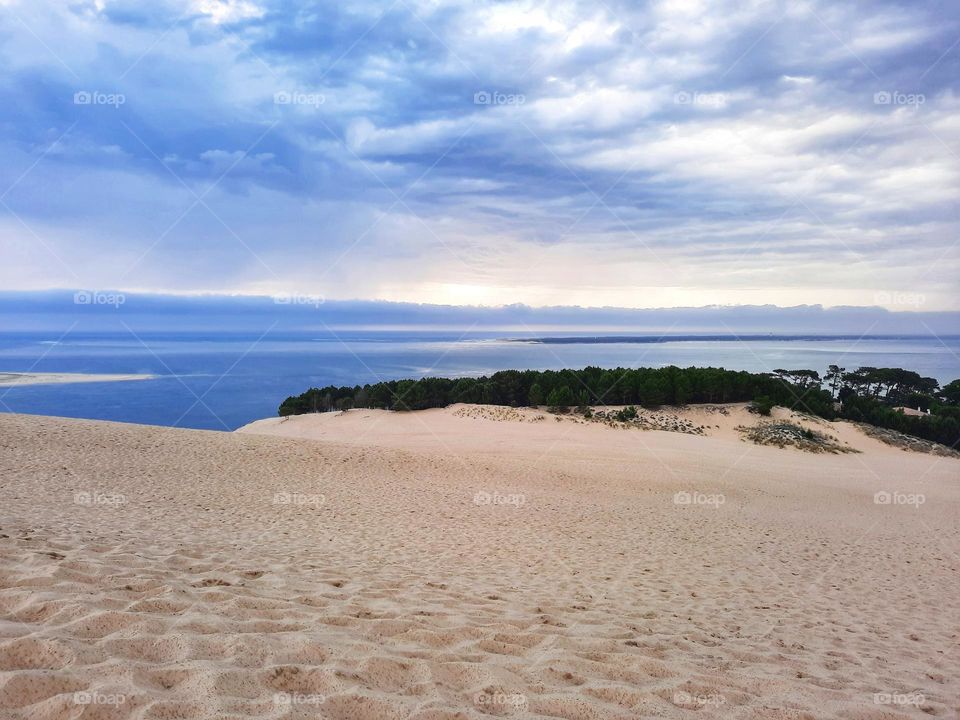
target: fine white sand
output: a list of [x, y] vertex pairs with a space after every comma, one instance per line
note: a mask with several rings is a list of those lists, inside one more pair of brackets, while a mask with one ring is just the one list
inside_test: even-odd
[[95, 374], [73, 373], [36, 373], [32, 372], [18, 373], [0, 372], [0, 386], [11, 386], [46, 384], [88, 383], [93, 382], [113, 382], [143, 380], [152, 379], [155, 375], [145, 374]]
[[0, 414], [0, 718], [293, 718], [454, 720], [493, 717], [590, 719], [665, 718], [956, 718], [960, 709], [960, 460], [900, 451], [866, 437], [851, 425], [825, 423], [827, 431], [863, 452], [829, 455], [744, 443], [734, 427], [757, 420], [742, 408], [693, 408], [677, 413], [711, 429], [706, 436], [613, 428], [527, 410], [460, 406], [409, 414], [363, 410], [262, 421], [234, 434]]

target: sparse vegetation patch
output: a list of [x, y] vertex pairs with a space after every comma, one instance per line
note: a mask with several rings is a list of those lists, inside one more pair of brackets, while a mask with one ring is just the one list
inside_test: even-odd
[[781, 448], [792, 446], [805, 451], [817, 453], [854, 453], [859, 451], [843, 444], [834, 436], [812, 430], [791, 422], [763, 422], [753, 426], [739, 426], [735, 429], [741, 432], [745, 439], [759, 445], [773, 445]]

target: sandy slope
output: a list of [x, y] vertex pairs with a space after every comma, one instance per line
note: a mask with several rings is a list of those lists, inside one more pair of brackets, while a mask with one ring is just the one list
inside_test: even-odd
[[[600, 422], [588, 422], [576, 414], [555, 415], [542, 410], [461, 404], [413, 413], [397, 413], [380, 410], [360, 410], [263, 419], [240, 428], [238, 432], [340, 442], [362, 445], [454, 453], [487, 453], [502, 456], [505, 452], [527, 461], [532, 451], [555, 455], [565, 463], [596, 451], [606, 460], [633, 461], [646, 444], [649, 457], [655, 462], [658, 448], [686, 442], [672, 433], [612, 432]], [[720, 405], [698, 405], [654, 411], [640, 410], [652, 423], [669, 427], [678, 426], [685, 421], [688, 427], [701, 428], [703, 435], [724, 444], [737, 443], [737, 453], [745, 452], [737, 427], [756, 424], [764, 419], [747, 411], [745, 403]], [[836, 437], [844, 444], [860, 450], [898, 452], [889, 446], [868, 437], [847, 422], [831, 423], [818, 418], [800, 415], [779, 407], [774, 409], [771, 421], [786, 420]], [[707, 454], [716, 446], [694, 442], [692, 446]]]
[[[0, 718], [432, 718], [535, 717], [564, 718], [838, 718], [957, 717], [960, 706], [960, 461], [893, 450], [845, 426], [830, 430], [863, 454], [819, 455], [744, 444], [732, 429], [741, 418], [700, 409], [713, 426], [711, 437], [589, 426], [510, 411], [463, 407], [403, 415], [362, 411], [264, 422], [232, 434], [0, 414]], [[874, 492], [923, 493], [922, 506], [874, 504]], [[270, 437], [249, 431], [300, 434], [323, 440]], [[678, 491], [702, 502], [677, 504]]]

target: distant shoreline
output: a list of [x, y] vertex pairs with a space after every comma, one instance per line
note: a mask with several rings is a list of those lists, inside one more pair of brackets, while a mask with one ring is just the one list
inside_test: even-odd
[[748, 342], [761, 341], [811, 341], [874, 340], [909, 340], [924, 337], [913, 335], [829, 335], [811, 334], [802, 335], [788, 334], [730, 334], [691, 334], [675, 335], [665, 334], [590, 336], [556, 336], [529, 338], [502, 338], [506, 342], [553, 344], [571, 344], [658, 343], [700, 341], [709, 342], [734, 341]]
[[121, 382], [154, 379], [156, 375], [146, 374], [98, 374], [76, 373], [40, 373], [26, 372], [22, 373], [6, 372], [0, 372], [0, 386], [13, 386], [105, 382]]

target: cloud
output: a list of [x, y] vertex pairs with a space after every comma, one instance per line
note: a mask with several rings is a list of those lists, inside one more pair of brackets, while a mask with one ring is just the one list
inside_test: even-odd
[[531, 307], [521, 304], [491, 307], [476, 303], [444, 304], [330, 300], [317, 295], [290, 293], [254, 296], [232, 295], [174, 295], [122, 293], [122, 303], [96, 301], [118, 296], [117, 292], [87, 288], [68, 291], [0, 292], [0, 318], [10, 329], [49, 332], [55, 336], [68, 332], [120, 332], [221, 331], [262, 333], [267, 326], [274, 332], [308, 332], [311, 337], [330, 336], [330, 330], [383, 329], [455, 330], [458, 336], [468, 327], [479, 334], [493, 330], [507, 331], [514, 337], [532, 339], [554, 331], [627, 335], [651, 333], [670, 335], [701, 334], [730, 337], [735, 334], [846, 336], [855, 341], [868, 327], [873, 335], [908, 334], [917, 337], [950, 337], [960, 318], [960, 312], [924, 312], [920, 296], [877, 298], [901, 303], [897, 312], [879, 307], [846, 307], [750, 305], [638, 309], [609, 306], [600, 307], [558, 306]]
[[335, 297], [454, 302], [463, 301], [642, 305], [750, 302], [871, 304], [877, 292], [923, 292], [933, 309], [959, 308], [956, 196], [960, 187], [960, 100], [958, 96], [960, 15], [939, 0], [847, 6], [820, 1], [788, 2], [502, 2], [303, 3], [290, 0], [166, 0], [162, 2], [14, 0], [0, 3], [0, 59], [8, 70], [0, 81], [0, 228], [7, 258], [0, 282], [10, 288], [104, 286], [163, 291], [305, 291]]

